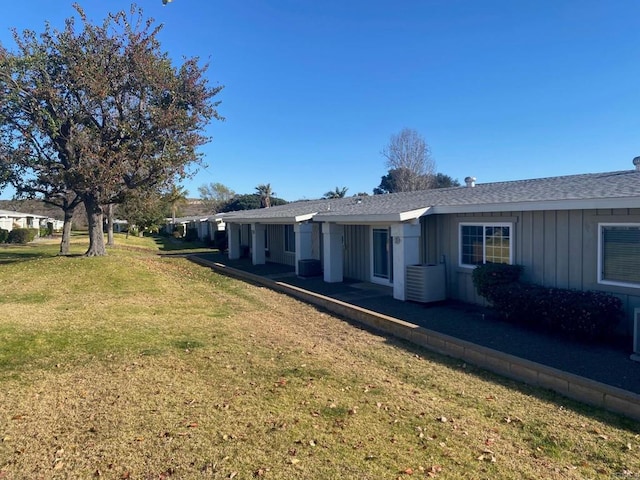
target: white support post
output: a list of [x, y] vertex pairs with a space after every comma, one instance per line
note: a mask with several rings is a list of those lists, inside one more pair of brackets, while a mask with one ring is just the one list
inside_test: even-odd
[[240, 241], [241, 225], [234, 223], [227, 223], [228, 235], [228, 256], [230, 260], [239, 259], [241, 255], [240, 246]]
[[409, 223], [393, 224], [391, 230], [393, 253], [393, 295], [395, 299], [406, 301], [405, 284], [405, 276], [406, 266], [418, 264], [419, 259], [420, 223], [413, 224]]
[[323, 259], [324, 281], [328, 283], [338, 283], [343, 281], [344, 245], [344, 226], [331, 223], [322, 223], [323, 243]]
[[265, 225], [263, 224], [253, 223], [255, 224], [251, 224], [252, 244], [252, 261], [253, 265], [260, 265], [265, 264], [266, 260], [265, 253], [266, 244], [265, 246]]

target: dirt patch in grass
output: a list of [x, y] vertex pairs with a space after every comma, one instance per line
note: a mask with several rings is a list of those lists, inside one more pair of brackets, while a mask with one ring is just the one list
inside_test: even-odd
[[[370, 332], [280, 294], [220, 276], [180, 258], [159, 257], [151, 251], [115, 250], [105, 259], [53, 258], [33, 260], [38, 270], [20, 269], [29, 261], [5, 266], [10, 270], [0, 281], [7, 313], [0, 319], [0, 335], [9, 347], [8, 361], [0, 366], [0, 478], [165, 478], [379, 479], [384, 478], [607, 478], [640, 476], [640, 430], [638, 424], [468, 367], [458, 362]], [[67, 275], [58, 296], [59, 275]]]

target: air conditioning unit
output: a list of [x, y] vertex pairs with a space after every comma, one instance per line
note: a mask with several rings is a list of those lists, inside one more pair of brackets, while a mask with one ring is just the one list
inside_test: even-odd
[[634, 308], [633, 323], [634, 328], [633, 341], [633, 354], [631, 355], [631, 359], [640, 362], [640, 308]]
[[445, 268], [444, 264], [438, 264], [434, 265], [411, 265], [406, 267], [405, 288], [405, 300], [426, 303], [446, 300], [446, 293]]
[[304, 259], [298, 261], [298, 275], [302, 277], [311, 277], [318, 276], [322, 275], [322, 269], [320, 260], [312, 259]]

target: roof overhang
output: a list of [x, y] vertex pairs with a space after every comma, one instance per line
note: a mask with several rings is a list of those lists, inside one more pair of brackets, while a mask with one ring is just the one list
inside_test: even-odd
[[425, 207], [417, 209], [398, 213], [380, 214], [354, 214], [348, 215], [334, 214], [321, 214], [314, 218], [315, 221], [322, 222], [329, 222], [341, 224], [358, 225], [386, 224], [395, 223], [400, 223], [415, 220], [427, 214], [432, 207]]
[[311, 220], [318, 213], [316, 212], [284, 217], [250, 217], [236, 216], [238, 217], [229, 216], [224, 218], [224, 223], [239, 224], [289, 224], [302, 223]]
[[536, 211], [563, 210], [578, 210], [601, 209], [628, 208], [640, 208], [640, 198], [636, 197], [626, 197], [622, 198], [608, 198], [586, 199], [533, 201], [521, 202], [498, 203], [467, 205], [448, 205], [434, 206], [428, 214], [482, 213], [493, 212]]

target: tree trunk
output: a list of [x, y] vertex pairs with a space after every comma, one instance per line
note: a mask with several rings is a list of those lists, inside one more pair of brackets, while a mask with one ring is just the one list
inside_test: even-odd
[[107, 208], [108, 208], [107, 213], [108, 211], [107, 220], [107, 239], [108, 237], [107, 244], [109, 246], [114, 246], [113, 222], [113, 204], [109, 204]]
[[103, 210], [96, 197], [88, 193], [83, 199], [87, 215], [89, 234], [89, 247], [85, 255], [86, 257], [99, 256], [105, 256], [106, 254], [103, 231]]
[[69, 255], [70, 249], [70, 241], [72, 222], [74, 208], [64, 209], [64, 221], [62, 233], [62, 238], [60, 246], [60, 250], [59, 255]]

